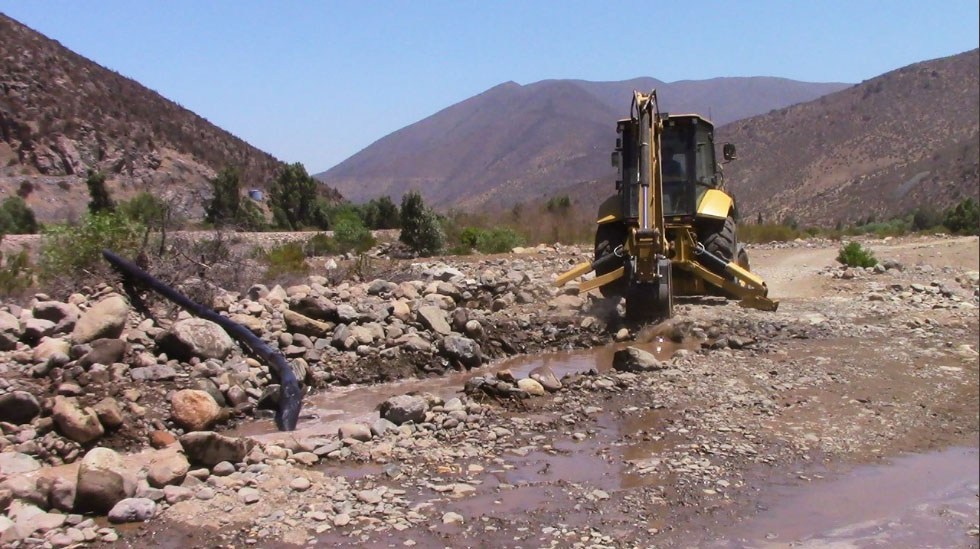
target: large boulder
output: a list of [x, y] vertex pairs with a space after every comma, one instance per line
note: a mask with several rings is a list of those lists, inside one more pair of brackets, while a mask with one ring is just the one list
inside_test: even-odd
[[641, 372], [665, 369], [666, 365], [660, 361], [650, 352], [631, 346], [615, 352], [613, 358], [613, 368], [618, 371], [635, 372]]
[[79, 467], [76, 487], [75, 510], [81, 512], [107, 513], [118, 502], [128, 497], [132, 497], [136, 488], [136, 478], [132, 471], [127, 470], [120, 455], [113, 450], [98, 446], [89, 451], [83, 458]]
[[308, 336], [321, 337], [325, 337], [333, 331], [334, 325], [330, 323], [317, 320], [288, 309], [283, 311], [283, 318], [289, 331], [295, 333], [303, 334]]
[[40, 363], [45, 362], [54, 355], [58, 354], [68, 356], [70, 352], [71, 346], [70, 342], [61, 338], [44, 338], [36, 345], [32, 351], [32, 360], [36, 363]]
[[161, 457], [150, 464], [147, 476], [147, 480], [150, 485], [155, 488], [162, 488], [168, 485], [180, 484], [186, 476], [189, 470], [190, 465], [187, 459], [183, 454], [175, 453]]
[[484, 357], [480, 345], [475, 341], [469, 338], [454, 334], [446, 337], [439, 343], [441, 354], [446, 357], [461, 364], [467, 368], [472, 368], [480, 366], [484, 361]]
[[40, 414], [41, 409], [38, 400], [30, 393], [23, 391], [14, 391], [0, 396], [0, 421], [20, 425], [29, 423]]
[[120, 501], [112, 507], [108, 514], [108, 520], [112, 523], [143, 522], [152, 518], [156, 511], [156, 504], [153, 500], [146, 498], [128, 498]]
[[98, 364], [109, 365], [117, 362], [121, 362], [129, 347], [127, 342], [121, 339], [101, 338], [90, 342], [91, 350], [79, 359], [79, 364], [86, 368], [94, 364]]
[[381, 417], [397, 425], [400, 425], [407, 422], [421, 423], [424, 419], [428, 406], [426, 399], [420, 396], [406, 395], [399, 395], [388, 399], [381, 404], [380, 411]]
[[337, 305], [330, 300], [321, 296], [305, 296], [292, 302], [290, 309], [300, 314], [313, 319], [320, 320], [336, 320], [337, 316]]
[[180, 360], [189, 360], [194, 357], [206, 359], [223, 359], [231, 353], [234, 347], [234, 340], [217, 324], [207, 320], [198, 318], [191, 318], [176, 322], [170, 329], [160, 334], [157, 338], [157, 346], [170, 357]]
[[83, 444], [100, 438], [104, 433], [104, 428], [98, 417], [97, 413], [90, 407], [81, 408], [75, 399], [62, 396], [56, 396], [52, 410], [52, 417], [60, 432], [70, 439]]
[[23, 329], [18, 318], [10, 313], [5, 311], [0, 311], [0, 351], [7, 351], [15, 349], [17, 343], [23, 335]]
[[190, 462], [211, 467], [223, 461], [227, 461], [233, 463], [242, 462], [256, 444], [254, 440], [247, 438], [236, 438], [223, 436], [212, 431], [200, 431], [186, 434], [180, 437], [179, 441]]
[[222, 410], [214, 398], [207, 391], [191, 389], [176, 391], [171, 398], [173, 420], [187, 431], [203, 431], [208, 429], [218, 421]]
[[427, 328], [441, 335], [449, 335], [452, 331], [447, 319], [446, 312], [439, 307], [428, 305], [419, 307], [417, 314], [417, 320]]
[[72, 341], [79, 344], [86, 343], [102, 338], [118, 338], [122, 335], [130, 309], [129, 303], [123, 296], [116, 294], [110, 294], [81, 315], [76, 323], [71, 335]]
[[76, 305], [69, 303], [64, 303], [56, 301], [43, 301], [37, 303], [33, 308], [33, 315], [35, 318], [44, 319], [55, 323], [55, 333], [65, 333], [73, 330], [81, 313]]

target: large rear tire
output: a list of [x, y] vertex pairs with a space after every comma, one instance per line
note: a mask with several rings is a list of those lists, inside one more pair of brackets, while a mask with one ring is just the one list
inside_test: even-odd
[[[594, 259], [598, 260], [614, 252], [617, 247], [626, 243], [627, 231], [625, 224], [619, 222], [600, 224], [596, 230], [594, 250]], [[624, 276], [599, 288], [601, 295], [606, 298], [621, 297], [625, 295], [628, 285], [628, 277]], [[613, 271], [622, 266], [622, 262], [613, 261], [596, 269], [596, 276], [600, 276]]]
[[[738, 244], [736, 234], [736, 223], [733, 217], [729, 216], [720, 224], [716, 224], [701, 238], [701, 242], [704, 246], [705, 250], [727, 262], [735, 261], [741, 265], [743, 258], [745, 262], [744, 268], [747, 268], [748, 262], [747, 254]], [[709, 295], [723, 296], [732, 299], [739, 298], [723, 289], [708, 284], [708, 291]], [[725, 269], [714, 265], [705, 266], [714, 273], [728, 280], [736, 281]]]
[[[714, 231], [710, 232], [703, 237], [701, 241], [707, 251], [721, 258], [727, 262], [731, 261], [737, 257], [736, 223], [733, 217], [728, 216], [721, 225], [715, 227]], [[720, 272], [717, 274], [726, 276], [724, 272]]]

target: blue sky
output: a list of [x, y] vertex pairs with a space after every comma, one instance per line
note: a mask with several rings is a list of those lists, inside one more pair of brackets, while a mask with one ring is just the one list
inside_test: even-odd
[[858, 82], [905, 65], [978, 48], [980, 11], [977, 0], [677, 1], [410, 1], [98, 0], [0, 0], [0, 11], [98, 63], [134, 79], [283, 160], [303, 163], [311, 174], [325, 170], [387, 134], [507, 80], [525, 84], [550, 77], [613, 81], [648, 75], [666, 81], [731, 76], [776, 76], [808, 81]]

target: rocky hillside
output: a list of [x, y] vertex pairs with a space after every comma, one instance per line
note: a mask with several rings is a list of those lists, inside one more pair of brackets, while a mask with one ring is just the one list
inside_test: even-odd
[[873, 215], [880, 219], [926, 206], [943, 209], [967, 197], [977, 198], [980, 178], [980, 49], [953, 56], [910, 65], [816, 100], [736, 122], [719, 129], [718, 139], [738, 143], [739, 159], [726, 168], [731, 187], [736, 193], [743, 213], [753, 219], [761, 212], [766, 220], [779, 221], [790, 215], [801, 222], [825, 225], [861, 220]]
[[806, 83], [773, 78], [731, 78], [665, 83], [649, 77], [617, 82], [591, 82], [576, 80], [548, 80], [522, 86], [512, 82], [504, 83], [384, 137], [333, 168], [316, 176], [356, 202], [389, 194], [396, 199], [409, 189], [419, 189], [427, 201], [442, 207], [506, 206], [565, 193], [576, 183], [602, 178], [610, 174], [608, 155], [615, 138], [615, 121], [627, 115], [633, 90], [658, 88], [663, 110], [677, 112], [700, 112], [722, 123], [780, 108], [842, 89], [847, 85]]
[[87, 169], [96, 169], [108, 175], [110, 187], [122, 198], [144, 189], [162, 196], [178, 198], [192, 216], [200, 212], [201, 202], [209, 188], [206, 181], [228, 165], [241, 169], [244, 186], [264, 188], [282, 163], [190, 111], [130, 79], [101, 66], [0, 13], [0, 192], [6, 197], [19, 190], [43, 222], [71, 218], [84, 211], [88, 198], [84, 181]]

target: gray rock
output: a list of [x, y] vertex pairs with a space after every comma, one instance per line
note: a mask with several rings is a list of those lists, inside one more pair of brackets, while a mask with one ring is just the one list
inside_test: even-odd
[[64, 333], [72, 331], [81, 313], [77, 306], [73, 304], [54, 301], [43, 301], [37, 303], [33, 308], [33, 317], [48, 320], [55, 323], [55, 333]]
[[550, 392], [554, 392], [559, 390], [563, 387], [561, 382], [547, 364], [536, 368], [530, 373], [529, 377], [540, 383], [544, 389]]
[[341, 440], [347, 439], [351, 439], [365, 442], [371, 440], [372, 436], [370, 428], [366, 425], [358, 423], [347, 423], [339, 426], [338, 431], [338, 435]]
[[189, 471], [190, 465], [187, 459], [183, 454], [178, 453], [174, 453], [160, 458], [152, 462], [149, 467], [147, 474], [147, 480], [150, 486], [157, 488], [164, 488], [169, 485], [181, 484]]
[[336, 312], [338, 321], [345, 324], [350, 324], [358, 321], [361, 316], [355, 308], [349, 304], [339, 304]]
[[14, 391], [0, 396], [0, 421], [11, 423], [17, 425], [29, 423], [35, 418], [39, 416], [41, 411], [39, 402], [32, 394], [25, 391]]
[[110, 430], [120, 428], [124, 423], [124, 417], [119, 403], [113, 397], [105, 397], [92, 408], [104, 428]]
[[68, 398], [56, 395], [52, 412], [52, 417], [60, 432], [70, 439], [84, 444], [99, 438], [104, 435], [104, 429], [95, 411], [90, 408], [80, 408], [74, 398]]
[[100, 338], [118, 338], [122, 335], [130, 309], [129, 305], [125, 298], [117, 294], [111, 294], [83, 313], [77, 322], [72, 332], [71, 339], [76, 343], [87, 343]]
[[374, 437], [380, 437], [389, 431], [397, 428], [397, 425], [390, 421], [384, 418], [379, 418], [370, 427], [371, 432]]
[[47, 483], [46, 489], [49, 507], [55, 509], [65, 512], [72, 512], [76, 496], [77, 486], [77, 478], [68, 478], [57, 476], [49, 479], [51, 480]]
[[420, 306], [417, 312], [417, 320], [425, 327], [441, 335], [448, 336], [452, 331], [447, 319], [445, 311], [438, 307], [434, 306]]
[[236, 469], [234, 464], [228, 461], [222, 461], [214, 466], [211, 471], [213, 475], [218, 476], [226, 476], [230, 475], [234, 473]]
[[629, 347], [615, 352], [613, 359], [613, 368], [618, 371], [635, 372], [639, 372], [659, 370], [665, 369], [667, 366], [661, 362], [651, 353], [635, 347]]
[[283, 318], [288, 329], [292, 332], [299, 333], [314, 337], [326, 337], [332, 332], [334, 328], [333, 324], [317, 320], [306, 316], [291, 310], [285, 310], [283, 313]]
[[209, 431], [187, 433], [179, 438], [180, 443], [191, 462], [211, 467], [223, 461], [228, 461], [234, 463], [241, 462], [256, 444], [254, 440], [247, 438], [236, 438], [228, 437]]
[[129, 373], [131, 378], [135, 381], [163, 381], [172, 380], [177, 377], [177, 373], [175, 369], [168, 365], [155, 365], [153, 366], [132, 368]]
[[128, 350], [129, 345], [125, 341], [118, 339], [101, 338], [90, 342], [91, 350], [79, 359], [79, 364], [87, 368], [94, 364], [102, 364], [107, 365], [122, 361], [122, 359]]
[[163, 487], [164, 497], [165, 501], [170, 505], [191, 499], [194, 495], [193, 490], [180, 486], [168, 485]]
[[257, 502], [261, 499], [261, 493], [257, 489], [250, 487], [244, 487], [239, 489], [237, 494], [241, 502], [247, 505], [253, 504]]
[[40, 469], [41, 464], [32, 457], [26, 454], [18, 452], [2, 452], [0, 455], [0, 474], [8, 476], [23, 473], [34, 471]]
[[113, 523], [142, 522], [146, 521], [152, 518], [156, 511], [156, 504], [153, 500], [145, 498], [127, 498], [116, 503], [108, 513], [108, 520]]
[[321, 296], [306, 296], [292, 302], [290, 309], [304, 316], [317, 320], [337, 320], [337, 306], [333, 302], [326, 298]]
[[157, 346], [170, 357], [182, 360], [189, 360], [193, 357], [223, 359], [229, 355], [234, 348], [234, 341], [220, 326], [210, 321], [199, 318], [191, 318], [176, 322], [171, 328], [157, 337]]
[[428, 404], [425, 398], [419, 396], [405, 395], [399, 395], [388, 399], [381, 404], [380, 411], [381, 417], [391, 422], [396, 425], [400, 425], [407, 422], [421, 423], [425, 418], [425, 414], [428, 408]]
[[480, 345], [474, 340], [459, 335], [453, 334], [442, 339], [439, 345], [442, 355], [461, 364], [467, 368], [472, 368], [480, 366], [484, 361], [484, 357]]
[[23, 334], [23, 330], [19, 320], [17, 317], [5, 311], [0, 311], [0, 351], [7, 351], [15, 349], [18, 342]]
[[98, 447], [92, 449], [83, 457], [78, 471], [75, 504], [75, 511], [106, 514], [115, 504], [135, 493], [136, 483], [135, 475], [126, 469], [122, 459], [114, 450]]
[[26, 342], [33, 343], [39, 341], [42, 337], [55, 335], [56, 323], [47, 320], [34, 318], [29, 318], [23, 321], [23, 332], [22, 339]]

